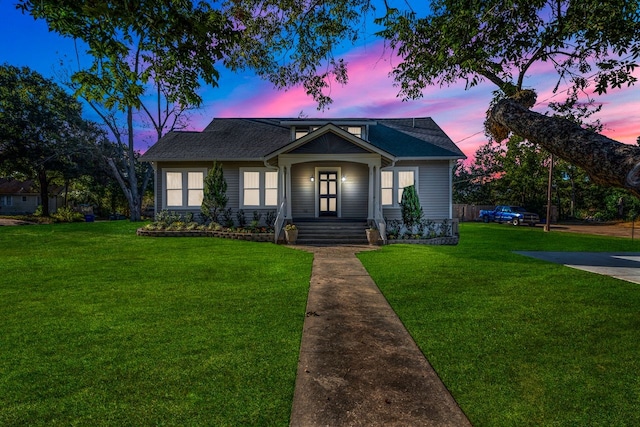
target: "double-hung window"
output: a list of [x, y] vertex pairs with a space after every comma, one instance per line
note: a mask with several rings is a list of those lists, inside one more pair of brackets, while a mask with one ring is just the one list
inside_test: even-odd
[[381, 201], [383, 206], [399, 206], [402, 199], [402, 195], [405, 187], [413, 185], [417, 185], [417, 167], [409, 167], [405, 168], [391, 168], [381, 171]]
[[204, 192], [204, 178], [206, 174], [206, 169], [188, 170], [167, 169], [164, 174], [165, 194], [165, 199], [163, 205], [164, 208], [173, 209], [179, 208], [186, 209], [192, 209], [199, 208], [202, 203]]
[[272, 207], [276, 207], [278, 202], [278, 172], [262, 168], [240, 168], [240, 203], [242, 207], [263, 208]]
[[8, 195], [2, 195], [4, 196], [0, 196], [0, 205], [5, 206], [12, 206], [13, 204], [12, 196]]

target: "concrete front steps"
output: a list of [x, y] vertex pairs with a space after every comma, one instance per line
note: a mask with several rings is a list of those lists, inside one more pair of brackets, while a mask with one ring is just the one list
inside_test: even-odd
[[335, 219], [335, 218], [326, 219], [303, 220], [293, 220], [298, 229], [298, 235], [297, 244], [302, 245], [332, 245], [367, 244], [366, 230], [367, 226], [366, 220]]

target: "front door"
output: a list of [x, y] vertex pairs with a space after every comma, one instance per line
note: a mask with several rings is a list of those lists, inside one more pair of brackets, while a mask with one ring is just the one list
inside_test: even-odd
[[325, 172], [320, 171], [319, 174], [319, 216], [337, 216], [337, 195], [338, 173], [329, 171]]

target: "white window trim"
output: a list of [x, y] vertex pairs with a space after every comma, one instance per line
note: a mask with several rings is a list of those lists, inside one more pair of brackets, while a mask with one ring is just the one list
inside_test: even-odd
[[[265, 205], [266, 182], [265, 173], [269, 172], [276, 173], [279, 171], [270, 168], [250, 167], [241, 167], [239, 170], [239, 201], [240, 209], [277, 209], [280, 201], [280, 194], [279, 190], [280, 182], [280, 178], [278, 177], [276, 190], [277, 194], [277, 200], [275, 205]], [[259, 172], [259, 205], [245, 205], [244, 198], [244, 172]]]
[[393, 178], [392, 199], [393, 203], [390, 205], [381, 205], [385, 208], [400, 208], [400, 201], [398, 198], [398, 194], [399, 172], [408, 171], [412, 171], [414, 174], [414, 186], [419, 194], [419, 166], [407, 167], [392, 167], [382, 168], [380, 171], [380, 182], [382, 182], [381, 173], [384, 172], [393, 172]]
[[[188, 172], [202, 172], [205, 180], [208, 173], [208, 168], [162, 168], [162, 187], [163, 191], [162, 200], [162, 208], [172, 210], [188, 210], [199, 211], [201, 206], [188, 206]], [[167, 201], [167, 179], [166, 177], [168, 172], [178, 172], [182, 174], [182, 206], [173, 206], [175, 205], [168, 206]]]

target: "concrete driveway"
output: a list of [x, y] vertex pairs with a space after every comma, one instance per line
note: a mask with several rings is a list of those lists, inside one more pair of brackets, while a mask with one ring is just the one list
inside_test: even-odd
[[603, 275], [607, 275], [616, 278], [634, 283], [640, 284], [640, 252], [554, 252], [532, 251], [516, 251], [515, 253], [546, 261], [565, 265], [565, 266]]

